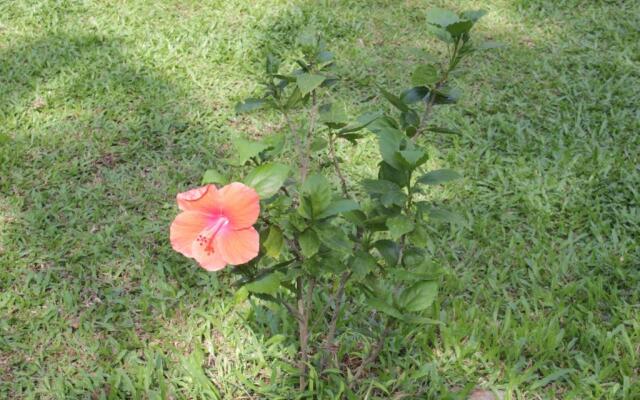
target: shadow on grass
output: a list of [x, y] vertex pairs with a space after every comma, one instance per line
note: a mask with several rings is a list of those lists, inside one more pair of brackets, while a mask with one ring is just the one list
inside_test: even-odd
[[[174, 313], [176, 303], [208, 303], [207, 297], [221, 296], [216, 276], [204, 274], [169, 248], [168, 226], [175, 213], [174, 197], [185, 182], [199, 182], [202, 166], [208, 164], [219, 141], [203, 123], [192, 117], [202, 106], [189, 100], [188, 93], [144, 63], [131, 58], [120, 41], [96, 35], [75, 36], [60, 34], [36, 39], [0, 51], [0, 115], [8, 133], [0, 146], [1, 221], [10, 221], [2, 229], [0, 261], [6, 266], [0, 286], [12, 311], [3, 328], [0, 351], [8, 356], [9, 374], [32, 377], [6, 390], [17, 396], [29, 392], [43, 379], [56, 371], [43, 368], [53, 356], [57, 367], [72, 368], [72, 364], [91, 376], [109, 375], [117, 363], [118, 351], [145, 347], [150, 341], [167, 339], [160, 332], [176, 322]], [[102, 388], [101, 378], [77, 380], [75, 394], [60, 392], [63, 397]]]

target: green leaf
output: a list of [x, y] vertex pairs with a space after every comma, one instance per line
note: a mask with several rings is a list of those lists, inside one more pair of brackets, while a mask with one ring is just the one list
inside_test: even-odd
[[416, 111], [412, 109], [410, 109], [406, 112], [402, 112], [401, 116], [401, 120], [403, 128], [407, 129], [409, 127], [418, 127], [420, 123], [420, 118]]
[[264, 245], [266, 252], [267, 256], [274, 258], [278, 258], [283, 248], [284, 244], [284, 238], [281, 230], [275, 226], [271, 226], [266, 240], [265, 239]]
[[299, 236], [298, 241], [300, 245], [302, 254], [306, 257], [309, 258], [315, 255], [318, 251], [321, 243], [319, 238], [316, 232], [311, 229], [307, 229]]
[[459, 21], [449, 25], [445, 29], [450, 33], [453, 38], [457, 38], [468, 32], [473, 27], [473, 22], [464, 20], [463, 21]]
[[426, 86], [431, 87], [438, 82], [438, 72], [435, 66], [428, 64], [424, 64], [416, 67], [412, 75], [412, 84], [415, 86]]
[[297, 76], [297, 85], [302, 95], [304, 96], [311, 92], [322, 84], [326, 78], [324, 76], [306, 73], [304, 73]]
[[368, 112], [358, 117], [357, 121], [349, 124], [343, 128], [337, 133], [340, 135], [344, 135], [344, 134], [358, 131], [366, 127], [377, 119], [382, 116], [382, 112]]
[[249, 291], [248, 291], [245, 286], [241, 287], [235, 292], [233, 297], [234, 301], [235, 304], [239, 304], [243, 302], [247, 299], [249, 295]]
[[380, 87], [381, 88], [379, 88], [383, 96], [393, 105], [398, 109], [405, 112], [409, 110], [408, 106], [399, 98], [391, 93]]
[[414, 223], [408, 216], [404, 215], [398, 215], [398, 216], [390, 218], [387, 220], [386, 224], [389, 229], [389, 233], [393, 240], [398, 240], [401, 236], [410, 232], [414, 229]]
[[375, 269], [377, 265], [375, 258], [370, 254], [363, 251], [359, 251], [354, 257], [351, 262], [350, 267], [353, 273], [355, 279], [360, 279], [364, 278], [367, 274]]
[[334, 226], [328, 225], [321, 228], [316, 227], [314, 228], [322, 244], [323, 244], [328, 248], [336, 252], [344, 254], [351, 254], [353, 250], [353, 244], [345, 232], [341, 228]]
[[322, 219], [330, 217], [338, 214], [355, 210], [359, 210], [359, 205], [355, 201], [348, 199], [341, 199], [343, 200], [338, 200], [331, 203], [328, 208], [327, 208], [321, 213], [317, 217], [318, 219]]
[[384, 180], [378, 180], [366, 179], [362, 181], [362, 185], [369, 194], [380, 198], [383, 205], [386, 207], [393, 205], [403, 206], [407, 198], [406, 194], [402, 191], [401, 187], [392, 182]]
[[417, 86], [406, 90], [401, 94], [400, 99], [406, 104], [412, 104], [424, 100], [429, 93], [429, 89], [424, 86]]
[[300, 205], [299, 211], [302, 216], [309, 219], [315, 219], [327, 209], [331, 203], [332, 192], [328, 180], [323, 176], [317, 173], [309, 176], [307, 178], [302, 186], [301, 190], [304, 200]]
[[366, 136], [365, 135], [361, 133], [343, 133], [345, 134], [341, 134], [337, 137], [344, 139], [348, 141], [353, 145], [357, 144], [357, 140], [362, 138]]
[[354, 211], [346, 212], [344, 214], [344, 218], [348, 221], [355, 225], [360, 227], [364, 227], [365, 226], [367, 221], [367, 217], [365, 213], [360, 210], [352, 210]]
[[406, 163], [406, 166], [413, 170], [417, 168], [428, 160], [428, 154], [423, 151], [419, 149], [413, 149], [411, 150], [403, 150], [398, 152], [401, 158], [402, 162]]
[[328, 141], [321, 137], [316, 137], [311, 144], [310, 149], [315, 152], [322, 150], [328, 146]]
[[383, 300], [376, 297], [370, 297], [365, 300], [368, 306], [373, 309], [379, 311], [392, 317], [396, 319], [402, 320], [403, 316], [401, 312], [394, 307]]
[[485, 10], [478, 9], [480, 10], [468, 10], [461, 13], [461, 17], [465, 19], [469, 20], [475, 23], [476, 22], [487, 13]]
[[447, 30], [436, 25], [429, 25], [427, 28], [428, 32], [429, 32], [435, 36], [440, 40], [444, 42], [449, 44], [453, 44], [455, 42], [454, 41], [451, 35]]
[[296, 106], [301, 100], [303, 96], [301, 93], [300, 89], [296, 86], [295, 88], [290, 95], [285, 106], [288, 110]]
[[282, 164], [270, 163], [266, 163], [256, 168], [248, 174], [244, 181], [246, 185], [255, 189], [261, 199], [266, 199], [276, 194], [287, 178], [290, 170], [288, 166]]
[[459, 88], [446, 86], [436, 91], [435, 90], [436, 95], [435, 104], [452, 104], [457, 102], [461, 96], [461, 92]]
[[377, 240], [373, 245], [378, 251], [385, 261], [387, 267], [393, 267], [397, 265], [399, 257], [400, 251], [400, 247], [396, 242], [386, 239]]
[[396, 129], [383, 129], [378, 134], [379, 150], [383, 160], [395, 169], [402, 170], [403, 167], [396, 157], [396, 155], [404, 138], [404, 136], [402, 132]]
[[387, 163], [383, 161], [379, 162], [379, 167], [378, 178], [381, 180], [385, 180], [390, 181], [396, 184], [401, 187], [406, 187], [409, 182], [409, 173], [408, 171], [396, 169], [392, 167]]
[[254, 98], [249, 98], [242, 102], [237, 103], [235, 109], [236, 113], [245, 113], [253, 111], [262, 108], [266, 104], [265, 100]]
[[428, 23], [439, 26], [444, 28], [458, 21], [459, 17], [452, 11], [440, 8], [432, 8], [427, 11], [426, 15], [426, 19]]
[[349, 121], [349, 119], [345, 109], [344, 104], [340, 103], [333, 103], [331, 104], [327, 104], [320, 107], [319, 122], [324, 124], [333, 129], [338, 129], [346, 126]]
[[280, 285], [282, 278], [282, 274], [278, 272], [275, 272], [259, 278], [243, 286], [251, 293], [268, 294], [272, 294], [276, 293]]
[[234, 146], [236, 150], [236, 157], [232, 163], [236, 165], [243, 165], [249, 160], [254, 157], [258, 156], [261, 152], [268, 148], [268, 146], [260, 142], [256, 141], [251, 141], [241, 138], [237, 138], [232, 141]]
[[438, 287], [437, 283], [433, 281], [420, 281], [403, 291], [400, 297], [400, 303], [403, 309], [409, 312], [417, 312], [422, 311], [431, 306], [437, 296]]
[[387, 116], [382, 117], [378, 118], [372, 122], [367, 126], [368, 130], [369, 130], [375, 134], [378, 135], [388, 130], [398, 130], [399, 126], [397, 122], [392, 118]]
[[440, 184], [455, 180], [461, 178], [460, 174], [452, 170], [448, 169], [441, 169], [437, 170], [431, 171], [420, 177], [417, 181], [418, 183], [431, 185]]
[[215, 169], [210, 169], [206, 170], [203, 176], [202, 182], [203, 186], [205, 184], [223, 184], [227, 183], [227, 178]]

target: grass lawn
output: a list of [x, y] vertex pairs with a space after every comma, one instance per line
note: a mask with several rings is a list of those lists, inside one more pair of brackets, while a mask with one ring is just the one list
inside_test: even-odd
[[[394, 331], [382, 351], [379, 368], [372, 370], [353, 399], [437, 399], [468, 385], [498, 390], [513, 399], [640, 399], [640, 2], [581, 0], [498, 0], [476, 1], [379, 0], [269, 1], [16, 0], [0, 2], [0, 398], [217, 398], [232, 399], [291, 398], [295, 396], [295, 323], [270, 305], [234, 305], [230, 273], [208, 273], [170, 249], [167, 229], [176, 212], [175, 193], [199, 184], [202, 173], [229, 155], [229, 138], [262, 136], [283, 129], [281, 122], [269, 115], [235, 116], [233, 103], [254, 93], [256, 75], [268, 50], [289, 51], [298, 32], [309, 24], [320, 29], [335, 52], [344, 82], [334, 95], [347, 101], [351, 113], [388, 107], [382, 100], [370, 97], [376, 82], [396, 92], [409, 85], [409, 72], [419, 60], [416, 48], [437, 54], [439, 47], [424, 31], [424, 10], [436, 5], [454, 9], [483, 8], [490, 12], [477, 26], [475, 38], [501, 41], [506, 47], [472, 56], [457, 84], [465, 91], [460, 106], [440, 109], [437, 120], [463, 132], [460, 136], [433, 134], [434, 163], [463, 172], [465, 180], [436, 193], [438, 200], [463, 213], [466, 226], [433, 225], [429, 251], [443, 269], [439, 319], [444, 325]], [[367, 146], [339, 148], [355, 174], [364, 177], [373, 171], [374, 139]], [[347, 320], [340, 328], [346, 353], [355, 358], [374, 341]], [[345, 382], [314, 382], [321, 398], [337, 396]]]

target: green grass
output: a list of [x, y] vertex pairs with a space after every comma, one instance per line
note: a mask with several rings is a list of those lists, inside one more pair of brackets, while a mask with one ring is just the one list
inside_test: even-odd
[[[461, 137], [431, 136], [436, 163], [463, 172], [465, 181], [436, 194], [437, 199], [461, 211], [469, 222], [466, 227], [433, 226], [429, 251], [445, 272], [439, 302], [443, 326], [393, 332], [379, 360], [355, 398], [438, 398], [468, 385], [503, 391], [507, 399], [640, 399], [640, 37], [640, 3], [629, 1], [528, 0], [448, 1], [259, 1], [126, 1], [20, 0], [0, 3], [0, 398], [290, 398], [295, 396], [295, 326], [281, 311], [266, 305], [235, 307], [229, 273], [209, 274], [170, 249], [167, 228], [176, 213], [175, 193], [198, 184], [203, 170], [222, 165], [231, 137], [264, 135], [282, 129], [280, 122], [266, 115], [234, 116], [233, 103], [255, 91], [254, 77], [267, 50], [288, 51], [297, 32], [309, 24], [323, 31], [338, 60], [344, 81], [334, 96], [344, 98], [352, 111], [385, 107], [379, 99], [364, 103], [378, 82], [396, 91], [408, 85], [410, 67], [418, 61], [414, 47], [437, 53], [437, 44], [424, 33], [423, 12], [435, 4], [456, 9], [480, 7], [491, 12], [479, 23], [476, 38], [502, 41], [506, 48], [473, 56], [457, 81], [466, 94], [459, 106], [439, 111], [437, 119], [462, 131]], [[375, 145], [340, 148], [356, 177], [370, 174]], [[355, 357], [373, 342], [359, 324], [348, 322], [340, 328], [345, 350]], [[341, 391], [340, 379], [318, 383], [326, 398]]]

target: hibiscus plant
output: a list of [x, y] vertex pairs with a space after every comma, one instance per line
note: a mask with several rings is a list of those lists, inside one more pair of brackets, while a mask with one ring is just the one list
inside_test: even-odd
[[[436, 300], [440, 276], [439, 269], [426, 252], [429, 235], [428, 222], [437, 219], [456, 222], [460, 217], [425, 200], [431, 187], [460, 178], [460, 174], [448, 169], [424, 170], [430, 155], [424, 144], [430, 135], [455, 132], [431, 123], [433, 110], [438, 106], [457, 103], [459, 91], [450, 81], [451, 74], [465, 57], [480, 48], [471, 44], [469, 31], [484, 12], [472, 11], [457, 14], [443, 9], [434, 9], [427, 13], [426, 28], [445, 44], [447, 57], [442, 63], [423, 63], [416, 66], [411, 76], [412, 87], [397, 95], [381, 87], [374, 88], [396, 110], [390, 115], [376, 110], [352, 119], [339, 101], [328, 102], [339, 79], [336, 74], [333, 54], [326, 49], [324, 41], [310, 31], [299, 36], [300, 55], [293, 71], [284, 73], [280, 60], [272, 55], [267, 56], [260, 97], [246, 100], [235, 107], [238, 113], [269, 109], [281, 115], [284, 131], [258, 140], [236, 139], [234, 157], [229, 162], [231, 177], [215, 170], [205, 171], [202, 187], [178, 195], [178, 205], [182, 211], [171, 225], [171, 242], [175, 250], [194, 259], [205, 269], [214, 271], [232, 265], [231, 271], [238, 274], [236, 298], [241, 301], [250, 296], [281, 305], [298, 324], [299, 386], [305, 389], [312, 368], [315, 376], [346, 369], [339, 362], [339, 324], [346, 307], [346, 293], [352, 298], [350, 315], [360, 313], [377, 337], [369, 352], [349, 374], [350, 386], [355, 385], [376, 360], [389, 334], [400, 325], [438, 324]], [[376, 136], [380, 158], [377, 175], [360, 181], [355, 180], [337, 153], [338, 146], [359, 146], [369, 133]]]

